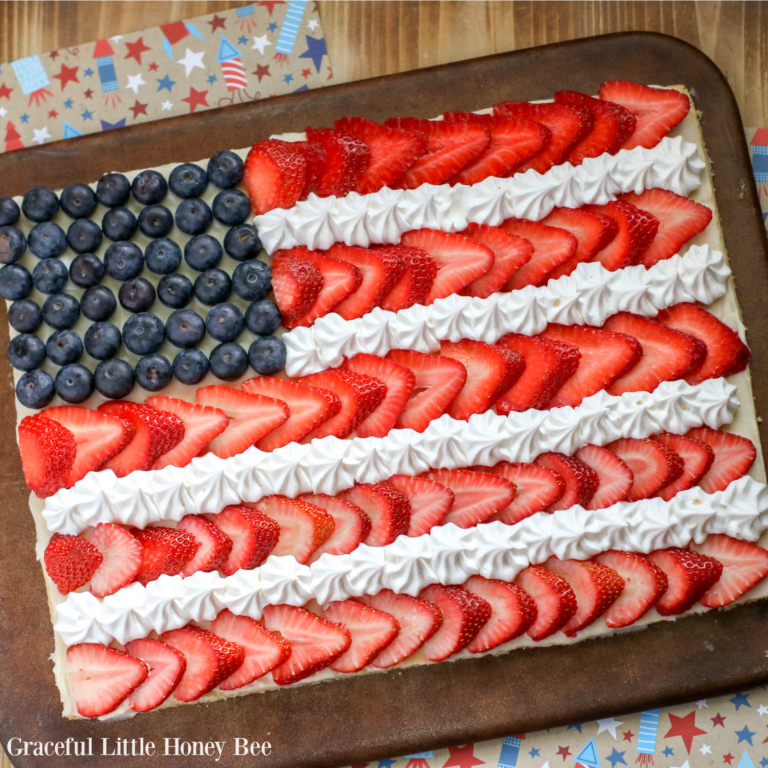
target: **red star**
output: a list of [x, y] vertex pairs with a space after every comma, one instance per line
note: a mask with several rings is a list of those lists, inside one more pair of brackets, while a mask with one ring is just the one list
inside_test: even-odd
[[126, 46], [129, 51], [125, 58], [126, 60], [132, 58], [136, 60], [139, 65], [141, 65], [141, 57], [144, 52], [152, 50], [144, 44], [142, 36], [138, 40], [132, 43], [128, 42], [127, 41]]
[[133, 112], [134, 120], [141, 114], [147, 115], [147, 108], [148, 104], [142, 104], [137, 99], [135, 103], [132, 107], [128, 108]]
[[634, 738], [634, 733], [630, 730], [626, 732], [623, 732], [623, 740], [631, 743], [633, 736]]
[[469, 744], [462, 747], [453, 747], [449, 748], [449, 756], [448, 761], [444, 764], [443, 768], [475, 768], [475, 766], [485, 765], [484, 761], [480, 760], [474, 756], [474, 744]]
[[303, 69], [301, 73], [305, 80], [311, 75], [311, 70], [309, 69]]
[[679, 717], [672, 714], [669, 715], [671, 728], [663, 738], [669, 738], [679, 736], [682, 738], [688, 753], [690, 754], [693, 738], [698, 735], [706, 734], [707, 732], [697, 727], [695, 723], [696, 712], [694, 710], [684, 717]]
[[329, 66], [328, 65], [329, 75], [327, 79], [329, 80], [333, 78], [333, 75], [332, 68]]
[[269, 70], [269, 65], [263, 65], [257, 64], [257, 70], [251, 74], [257, 75], [260, 83], [263, 76], [271, 76]]
[[190, 87], [190, 93], [188, 97], [181, 100], [190, 105], [190, 112], [194, 112], [197, 106], [209, 106], [207, 102], [207, 96], [208, 90], [204, 91], [197, 91], [194, 87]]
[[148, 65], [150, 66], [148, 67], [149, 71], [156, 71], [158, 70], [158, 66], [157, 63], [154, 62]]
[[724, 720], [727, 719], [719, 714], [721, 713], [717, 713], [716, 716], [711, 718], [711, 719], [713, 723], [713, 727], [718, 726], [718, 725], [724, 727]]
[[257, 4], [260, 6], [264, 6], [268, 8], [270, 17], [271, 17], [274, 6], [278, 4], [284, 4], [284, 0], [262, 0]]
[[[761, 743], [768, 743], [768, 738], [767, 738]], [[766, 726], [767, 728], [768, 726], [768, 725]]]
[[91, 99], [93, 94], [93, 92], [91, 89], [87, 89], [84, 93], [84, 97], [87, 99]]
[[211, 27], [211, 32], [212, 32], [219, 28], [225, 29], [226, 19], [215, 14], [214, 14], [213, 18], [207, 22]]
[[49, 55], [51, 59], [52, 60], [56, 60], [58, 57], [59, 56], [58, 51], [51, 51]]
[[79, 83], [79, 79], [77, 77], [77, 72], [80, 67], [68, 67], [62, 63], [60, 73], [53, 76], [60, 80], [62, 92], [69, 82]]
[[50, 119], [54, 119], [57, 118], [58, 114], [59, 113], [55, 110], [51, 110], [50, 112], [49, 110], [48, 116]]
[[10, 99], [10, 95], [13, 89], [9, 88], [4, 84], [0, 84], [0, 98], [4, 97]]
[[562, 756], [564, 762], [566, 758], [572, 754], [570, 751], [569, 747], [565, 746], [566, 747], [560, 746], [557, 752], [558, 755]]
[[729, 764], [727, 765], [731, 765], [731, 763], [734, 758], [735, 757], [731, 754], [729, 753], [723, 756], [724, 763], [725, 762]]

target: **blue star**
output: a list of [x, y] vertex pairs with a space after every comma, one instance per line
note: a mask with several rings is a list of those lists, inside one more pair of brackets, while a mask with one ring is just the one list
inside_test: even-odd
[[673, 749], [667, 746], [663, 751], [663, 754], [668, 757], [673, 755], [674, 754]]
[[743, 731], [735, 731], [736, 735], [738, 736], [738, 740], [737, 744], [743, 741], [747, 741], [751, 746], [753, 745], [752, 738], [757, 732], [751, 732], [746, 724], [742, 730]]
[[394, 759], [383, 759], [385, 760], [380, 760], [378, 763], [378, 768], [391, 768], [391, 766], [397, 761]]
[[276, 31], [278, 27], [277, 23], [273, 22], [268, 25], [268, 29], [271, 33]]
[[176, 83], [176, 81], [172, 81], [167, 74], [162, 78], [158, 78], [157, 81], [159, 85], [157, 92], [165, 89], [169, 92], [172, 92], [172, 88]]
[[94, 73], [94, 71], [89, 67], [83, 71], [83, 74], [87, 77], [92, 77]]
[[299, 58], [307, 58], [312, 60], [319, 74], [323, 56], [327, 55], [327, 48], [324, 38], [314, 38], [309, 36], [305, 36], [308, 47], [307, 51], [299, 56]]
[[81, 114], [81, 118], [85, 121], [94, 119], [93, 118], [93, 111], [89, 111], [87, 109], [82, 113]]
[[247, 44], [248, 42], [248, 38], [244, 36], [242, 36], [238, 38], [238, 44], [242, 46]]
[[213, 74], [210, 74], [207, 79], [208, 83], [212, 85], [214, 83], [217, 81], [217, 76]]
[[287, 85], [288, 84], [293, 80], [293, 76], [292, 74], [288, 74], [284, 76], [284, 81]]
[[20, 116], [20, 118], [21, 122], [25, 124], [28, 123], [30, 115], [26, 114], [26, 113]]
[[573, 729], [575, 729], [580, 733], [582, 733], [582, 724], [575, 724], [567, 726], [567, 730]]
[[73, 102], [71, 98], [67, 99], [64, 103], [65, 108], [70, 110], [73, 106]]
[[749, 694], [739, 693], [729, 700], [730, 702], [734, 704], [737, 712], [741, 706], [746, 706], [751, 708], [751, 704], [749, 703], [748, 698]]
[[761, 764], [762, 768], [767, 768], [768, 766], [768, 758], [762, 758], [760, 761], [760, 766]]
[[626, 765], [626, 762], [624, 758], [625, 752], [618, 752], [614, 747], [611, 754], [611, 755], [606, 758], [611, 764], [612, 768], [615, 768], [616, 763], [620, 763]]
[[540, 756], [540, 750], [536, 749], [537, 748], [532, 748], [528, 753], [531, 758], [537, 757]]

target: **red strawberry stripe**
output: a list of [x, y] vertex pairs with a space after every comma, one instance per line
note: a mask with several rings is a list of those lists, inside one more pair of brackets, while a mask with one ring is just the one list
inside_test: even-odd
[[340, 496], [361, 509], [370, 519], [371, 529], [362, 542], [370, 546], [384, 546], [392, 542], [399, 536], [407, 533], [409, 526], [411, 512], [408, 497], [387, 481], [373, 484], [358, 484]]
[[274, 254], [271, 270], [271, 280], [276, 302], [283, 318], [283, 325], [287, 328], [293, 327], [293, 321], [303, 318], [314, 306], [324, 285], [324, 279], [319, 267], [303, 258], [296, 249], [289, 251], [278, 251]]
[[721, 577], [723, 570], [722, 564], [714, 559], [693, 551], [676, 548], [652, 551], [647, 558], [663, 570], [668, 580], [668, 587], [655, 604], [656, 610], [663, 616], [677, 615], [690, 609]]
[[422, 249], [409, 247], [402, 245], [379, 246], [399, 260], [403, 266], [402, 274], [387, 294], [381, 299], [380, 304], [382, 309], [395, 312], [417, 304], [426, 304], [428, 296], [437, 273], [437, 263], [431, 255]]
[[683, 462], [683, 472], [678, 478], [664, 485], [655, 495], [665, 500], [669, 500], [678, 493], [688, 489], [699, 483], [703, 476], [708, 472], [714, 461], [714, 453], [711, 447], [702, 441], [689, 437], [668, 433], [653, 435], [653, 439], [664, 444], [677, 454]]
[[519, 586], [534, 600], [537, 611], [536, 619], [526, 632], [534, 641], [538, 642], [556, 633], [568, 623], [577, 610], [576, 596], [567, 581], [541, 565], [537, 565], [524, 568], [513, 581]]
[[601, 206], [593, 205], [585, 206], [586, 211], [606, 216], [614, 220], [618, 229], [617, 233], [610, 241], [593, 255], [591, 260], [599, 262], [610, 272], [641, 262], [645, 253], [655, 240], [659, 226], [659, 220], [650, 212], [641, 209], [624, 200], [610, 202]]
[[314, 562], [324, 554], [346, 554], [355, 550], [368, 536], [372, 528], [371, 520], [367, 513], [355, 505], [343, 499], [325, 494], [306, 494], [298, 498], [325, 511], [333, 518], [334, 526], [333, 531], [329, 537], [316, 548], [307, 561], [308, 565]]
[[130, 696], [128, 702], [131, 709], [136, 712], [150, 711], [165, 701], [175, 689], [182, 678], [186, 669], [186, 659], [180, 651], [158, 640], [148, 638], [135, 640], [126, 644], [126, 650], [131, 656], [144, 662], [149, 667], [149, 676]]
[[625, 500], [633, 487], [634, 477], [632, 469], [614, 453], [606, 448], [589, 444], [576, 452], [575, 457], [594, 470], [598, 477], [598, 485], [597, 490], [591, 500], [586, 504], [584, 508], [594, 510], [606, 508], [617, 502]]
[[389, 479], [390, 483], [408, 498], [411, 510], [409, 526], [407, 535], [413, 537], [420, 536], [429, 532], [435, 525], [439, 525], [453, 506], [455, 496], [453, 490], [426, 477], [410, 477], [403, 475], [396, 475]]
[[688, 431], [686, 436], [699, 440], [709, 445], [715, 455], [712, 465], [699, 481], [699, 485], [706, 493], [713, 493], [725, 489], [733, 481], [745, 475], [750, 469], [756, 458], [756, 448], [750, 440], [741, 436], [717, 430], [702, 427]]
[[19, 450], [26, 484], [40, 498], [51, 496], [62, 487], [66, 487], [67, 481], [76, 457], [76, 444], [74, 434], [60, 423], [41, 414], [23, 417], [18, 429]]
[[491, 468], [485, 470], [502, 477], [515, 485], [516, 493], [513, 501], [490, 518], [488, 522], [497, 520], [503, 523], [512, 525], [536, 513], [545, 511], [559, 500], [565, 493], [566, 485], [561, 476], [547, 467], [533, 464], [501, 462]]
[[259, 215], [275, 208], [289, 208], [296, 203], [304, 191], [307, 174], [307, 161], [301, 148], [284, 141], [271, 139], [257, 143], [251, 148], [245, 161], [244, 180], [252, 206], [254, 214]]
[[258, 510], [243, 506], [229, 506], [217, 514], [211, 516], [211, 520], [232, 540], [233, 546], [227, 559], [220, 569], [221, 574], [225, 576], [230, 575], [241, 569], [248, 570], [255, 568], [265, 561], [277, 544], [280, 534], [280, 527], [278, 523]]
[[627, 501], [636, 501], [650, 497], [656, 494], [668, 484], [678, 479], [683, 474], [683, 463], [679, 455], [667, 445], [650, 439], [624, 438], [609, 444], [606, 448], [618, 456], [631, 470], [633, 477], [633, 484], [626, 497]]
[[320, 144], [325, 151], [325, 162], [320, 170], [316, 183], [316, 191], [319, 196], [343, 196], [352, 190], [360, 177], [368, 166], [370, 151], [367, 144], [360, 139], [340, 131], [329, 129], [316, 129], [308, 128], [306, 132], [308, 141]]
[[559, 475], [565, 483], [565, 493], [547, 509], [551, 512], [568, 508], [575, 505], [587, 506], [597, 490], [599, 481], [597, 473], [589, 466], [575, 457], [566, 456], [562, 454], [550, 452], [541, 455], [534, 461], [537, 465], [548, 468]]
[[56, 585], [62, 595], [78, 589], [88, 583], [103, 561], [103, 556], [97, 548], [81, 536], [65, 535], [54, 533], [44, 552], [44, 561], [47, 574]]

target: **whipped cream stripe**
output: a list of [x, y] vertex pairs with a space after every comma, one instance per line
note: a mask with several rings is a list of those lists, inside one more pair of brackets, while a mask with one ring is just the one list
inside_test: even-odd
[[533, 410], [502, 416], [489, 411], [462, 422], [445, 415], [432, 422], [422, 434], [409, 429], [392, 430], [386, 437], [339, 439], [333, 436], [314, 440], [307, 444], [292, 444], [268, 453], [253, 447], [230, 459], [221, 459], [211, 454], [194, 459], [185, 468], [169, 467], [119, 478], [110, 470], [92, 472], [69, 489], [62, 489], [46, 500], [42, 514], [49, 531], [72, 535], [104, 521], [141, 527], [163, 521], [177, 521], [188, 514], [215, 513], [231, 504], [257, 501], [274, 493], [294, 497], [306, 492], [335, 494], [359, 483], [376, 483], [397, 474], [415, 476], [431, 468], [457, 468], [478, 465], [491, 466], [501, 461], [530, 462], [543, 452], [554, 451], [570, 455], [586, 444], [604, 445], [622, 437], [644, 438], [663, 430], [680, 434], [703, 425], [716, 429], [731, 422], [739, 406], [735, 387], [723, 379], [714, 379], [692, 386], [683, 381], [662, 383], [653, 393], [643, 392], [612, 396], [603, 391], [584, 400], [578, 407], [561, 407], [545, 411]]
[[366, 353], [383, 356], [391, 349], [407, 349], [428, 353], [438, 352], [442, 340], [457, 341], [464, 338], [493, 343], [508, 332], [535, 335], [544, 331], [548, 323], [600, 326], [611, 316], [623, 310], [654, 318], [660, 310], [681, 302], [699, 302], [707, 305], [724, 295], [731, 272], [723, 253], [704, 245], [693, 245], [682, 256], [678, 254], [647, 269], [640, 265], [609, 272], [600, 262], [580, 263], [573, 273], [538, 287], [532, 286], [483, 298], [452, 295], [426, 306], [420, 304], [394, 313], [377, 308], [360, 318], [346, 320], [334, 313], [321, 317], [310, 327], [298, 327], [282, 335], [287, 351], [285, 371], [289, 377], [303, 376], [341, 365], [345, 357]]
[[600, 511], [588, 511], [578, 506], [551, 514], [539, 513], [513, 526], [495, 522], [463, 530], [450, 523], [417, 538], [401, 537], [386, 547], [361, 546], [349, 555], [324, 555], [310, 566], [300, 564], [291, 556], [269, 558], [261, 568], [240, 571], [231, 576], [199, 572], [188, 578], [163, 576], [145, 586], [135, 583], [102, 600], [87, 592], [72, 593], [56, 608], [55, 630], [67, 646], [82, 642], [123, 643], [197, 622], [211, 621], [224, 608], [259, 620], [265, 605], [287, 604], [301, 606], [314, 599], [320, 604], [376, 593], [386, 588], [416, 596], [427, 584], [461, 584], [473, 574], [510, 581], [526, 566], [543, 562], [553, 555], [563, 559], [585, 560], [609, 549], [646, 553], [662, 548], [700, 543], [710, 534], [723, 533], [740, 539], [757, 540], [768, 527], [768, 489], [750, 477], [743, 477], [718, 493], [707, 494], [698, 487], [682, 492], [668, 502], [653, 498], [637, 502], [621, 502]]
[[695, 145], [682, 139], [665, 137], [654, 149], [635, 148], [584, 160], [578, 167], [567, 163], [555, 166], [542, 175], [533, 170], [506, 178], [490, 177], [474, 185], [424, 185], [412, 190], [382, 189], [367, 196], [352, 192], [342, 198], [312, 195], [288, 209], [274, 209], [253, 219], [267, 253], [300, 245], [315, 249], [326, 249], [337, 242], [366, 247], [372, 244], [398, 243], [405, 232], [426, 227], [449, 232], [463, 231], [470, 223], [497, 225], [509, 218], [541, 220], [556, 207], [579, 208], [587, 204], [604, 204], [629, 191], [639, 194], [649, 188], [661, 188], [686, 196], [700, 186], [705, 165]]

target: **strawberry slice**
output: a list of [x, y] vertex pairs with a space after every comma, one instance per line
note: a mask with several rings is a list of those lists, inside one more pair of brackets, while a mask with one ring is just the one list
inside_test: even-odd
[[546, 561], [545, 567], [566, 581], [572, 589], [576, 599], [577, 609], [568, 622], [561, 628], [567, 636], [572, 637], [600, 617], [618, 598], [624, 587], [624, 580], [616, 571], [609, 567], [596, 562], [567, 559], [563, 560], [553, 556]]
[[399, 260], [403, 266], [403, 273], [390, 290], [381, 300], [379, 305], [385, 310], [395, 312], [417, 304], [425, 304], [437, 273], [437, 264], [434, 258], [425, 251], [418, 248], [412, 248], [401, 245], [388, 245], [379, 247], [387, 250]]
[[634, 478], [632, 469], [616, 454], [606, 448], [594, 445], [587, 445], [577, 451], [575, 457], [588, 466], [597, 474], [598, 480], [597, 490], [590, 501], [585, 505], [585, 509], [596, 510], [608, 507], [615, 503], [625, 500], [633, 487]]
[[404, 475], [394, 475], [388, 481], [408, 498], [411, 510], [409, 527], [406, 535], [413, 537], [420, 536], [427, 533], [435, 526], [440, 524], [453, 505], [455, 496], [451, 489], [425, 477], [411, 477]]
[[111, 523], [98, 523], [90, 533], [90, 542], [102, 555], [102, 563], [93, 575], [90, 582], [90, 590], [97, 598], [105, 597], [116, 592], [134, 580], [142, 568], [143, 550], [138, 540], [126, 529]]
[[273, 139], [259, 142], [253, 146], [246, 157], [244, 173], [244, 181], [255, 216], [263, 214], [275, 208], [290, 208], [298, 201], [304, 189], [307, 175], [307, 162], [301, 148], [289, 142]]
[[534, 600], [537, 611], [536, 619], [526, 632], [536, 643], [556, 633], [566, 625], [577, 611], [576, 595], [567, 581], [541, 565], [535, 565], [523, 569], [514, 580], [514, 584], [518, 585]]
[[315, 549], [307, 561], [308, 565], [315, 562], [324, 554], [338, 555], [352, 552], [368, 537], [372, 526], [371, 520], [367, 513], [355, 505], [343, 499], [323, 494], [305, 494], [298, 499], [326, 511], [334, 521], [333, 531], [329, 537]]
[[605, 389], [612, 395], [620, 395], [626, 392], [647, 391], [652, 393], [662, 381], [673, 381], [684, 378], [692, 371], [701, 365], [706, 355], [706, 345], [698, 339], [688, 334], [666, 327], [657, 321], [627, 312], [621, 312], [608, 319], [603, 328], [608, 331], [626, 334], [635, 338], [642, 347], [643, 354], [635, 366]]
[[454, 500], [453, 505], [441, 521], [441, 525], [452, 523], [461, 528], [469, 528], [487, 520], [492, 516], [509, 505], [515, 499], [515, 485], [500, 475], [461, 469], [432, 469], [420, 476], [446, 487], [453, 492]]
[[508, 525], [512, 525], [538, 512], [545, 512], [562, 497], [566, 490], [566, 483], [558, 473], [546, 467], [535, 464], [502, 462], [485, 471], [501, 476], [513, 484], [516, 489], [516, 496], [512, 502], [491, 517], [488, 521], [499, 521]]
[[256, 446], [263, 451], [271, 451], [295, 441], [299, 442], [319, 426], [341, 411], [341, 399], [331, 391], [318, 389], [297, 382], [271, 377], [258, 377], [242, 383], [242, 390], [252, 395], [260, 395], [285, 402], [290, 412], [288, 420], [260, 440]]
[[54, 533], [45, 549], [44, 560], [46, 571], [60, 593], [64, 595], [76, 590], [88, 583], [103, 561], [103, 555], [96, 547], [81, 536], [65, 535]]
[[424, 431], [431, 421], [442, 416], [464, 386], [467, 378], [467, 370], [461, 362], [448, 357], [440, 357], [409, 350], [390, 350], [386, 357], [410, 369], [415, 374], [415, 385], [410, 399], [399, 416], [396, 427], [402, 429], [408, 428], [420, 433]]
[[40, 413], [23, 417], [18, 428], [18, 441], [25, 481], [28, 487], [41, 499], [52, 495], [61, 488], [65, 487], [76, 458], [76, 446], [74, 434], [57, 421], [47, 418]]
[[228, 418], [229, 424], [223, 433], [213, 439], [207, 446], [206, 453], [212, 453], [221, 458], [228, 458], [243, 452], [248, 448], [256, 444], [263, 438], [288, 420], [290, 412], [286, 403], [280, 400], [256, 394], [252, 394], [221, 385], [212, 385], [196, 389], [196, 400], [199, 405], [214, 408], [224, 412]]
[[241, 666], [217, 686], [221, 690], [235, 690], [260, 678], [287, 661], [291, 654], [291, 647], [281, 635], [269, 631], [255, 620], [249, 617], [236, 615], [226, 608], [219, 613], [211, 623], [211, 631], [221, 638], [242, 648], [246, 656]]
[[614, 382], [634, 367], [643, 354], [643, 349], [637, 339], [622, 333], [612, 333], [608, 331], [584, 326], [568, 326], [550, 323], [540, 336], [545, 339], [560, 341], [577, 346], [581, 357], [577, 369], [560, 387], [547, 404], [549, 407], [576, 406], [585, 398], [610, 387]]
[[494, 254], [493, 266], [482, 276], [460, 291], [461, 295], [486, 298], [502, 289], [516, 271], [531, 260], [534, 248], [531, 242], [500, 228], [487, 225], [470, 224], [461, 234], [488, 247]]
[[586, 211], [607, 216], [614, 220], [618, 228], [617, 233], [607, 245], [595, 253], [591, 260], [599, 262], [609, 271], [613, 271], [642, 262], [645, 254], [655, 241], [659, 226], [659, 221], [652, 213], [633, 205], [628, 200], [617, 200], [601, 206], [594, 205], [586, 206]]
[[425, 228], [406, 232], [401, 239], [402, 245], [424, 250], [434, 258], [437, 268], [437, 273], [424, 303], [428, 305], [437, 300], [460, 292], [490, 270], [494, 263], [494, 254], [491, 249], [477, 241], [458, 234], [451, 234]]
[[487, 579], [481, 576], [472, 576], [463, 584], [463, 588], [484, 599], [491, 607], [491, 617], [466, 648], [472, 653], [481, 653], [492, 649], [525, 633], [536, 619], [537, 612], [535, 602], [520, 586], [495, 579]]
[[506, 231], [530, 241], [534, 248], [531, 259], [516, 271], [503, 287], [505, 291], [520, 289], [530, 285], [536, 286], [545, 284], [554, 270], [572, 259], [577, 252], [578, 240], [567, 230], [546, 225], [540, 222], [509, 218], [499, 226]]
[[363, 248], [337, 243], [331, 247], [327, 253], [330, 257], [343, 261], [357, 268], [361, 276], [361, 282], [358, 288], [347, 298], [334, 307], [334, 312], [348, 321], [362, 316], [378, 306], [401, 278], [405, 270], [405, 265], [394, 251], [388, 248]]
[[631, 470], [634, 482], [626, 496], [626, 501], [636, 501], [654, 496], [668, 484], [676, 481], [683, 473], [683, 462], [679, 455], [668, 445], [651, 439], [622, 438], [607, 445], [606, 448], [620, 458]]
[[489, 130], [490, 141], [485, 150], [450, 179], [447, 183], [471, 185], [490, 177], [509, 177], [524, 163], [542, 150], [550, 142], [551, 134], [547, 127], [534, 121], [498, 115], [485, 114], [481, 115], [470, 112], [446, 112], [443, 119], [450, 123], [468, 123], [482, 126]]
[[683, 462], [683, 471], [679, 477], [663, 486], [655, 495], [667, 501], [681, 491], [686, 490], [698, 484], [711, 467], [714, 460], [714, 452], [708, 444], [690, 437], [669, 433], [662, 433], [653, 436], [653, 439], [667, 446], [678, 455]]
[[594, 119], [589, 109], [572, 105], [550, 103], [534, 104], [527, 102], [504, 102], [494, 105], [494, 114], [498, 115], [535, 121], [549, 129], [551, 137], [549, 143], [538, 153], [519, 167], [518, 173], [533, 169], [543, 174], [553, 166], [563, 163], [571, 148], [594, 128]]
[[349, 649], [352, 641], [350, 633], [344, 626], [327, 620], [302, 608], [288, 605], [269, 605], [264, 608], [263, 621], [267, 629], [281, 636], [290, 644], [291, 652], [290, 657], [272, 671], [273, 680], [278, 685], [289, 685], [304, 679], [329, 666]]
[[184, 424], [184, 438], [176, 447], [159, 457], [153, 465], [151, 469], [161, 469], [166, 466], [184, 467], [207, 445], [227, 428], [229, 421], [225, 412], [219, 409], [192, 404], [180, 399], [163, 396], [154, 396], [144, 400], [147, 405], [176, 415]]
[[392, 118], [385, 121], [387, 127], [417, 131], [427, 136], [428, 140], [426, 152], [415, 161], [398, 180], [390, 185], [395, 188], [412, 189], [427, 183], [437, 185], [445, 182], [478, 157], [487, 149], [490, 141], [490, 134], [487, 127], [473, 123], [454, 123], [442, 121], [406, 118]]
[[635, 132], [619, 147], [627, 150], [638, 146], [653, 148], [676, 126], [684, 119], [690, 108], [690, 101], [687, 95], [671, 89], [654, 88], [627, 81], [611, 81], [602, 83], [599, 93], [601, 99], [605, 99], [623, 106], [632, 113], [636, 120]]
[[303, 141], [299, 142], [292, 142], [292, 146], [296, 149], [300, 150], [304, 156], [306, 161], [306, 172], [304, 184], [300, 199], [306, 199], [310, 191], [315, 189], [318, 180], [325, 166], [326, 160], [326, 152], [323, 146], [319, 142], [313, 141]]
[[535, 464], [550, 469], [561, 477], [565, 484], [565, 490], [562, 496], [548, 508], [549, 512], [565, 509], [578, 505], [586, 508], [597, 491], [599, 480], [598, 474], [589, 466], [577, 458], [552, 452], [542, 454], [535, 459]]
[[181, 680], [186, 670], [186, 659], [180, 651], [156, 639], [147, 638], [131, 641], [125, 647], [129, 655], [144, 662], [149, 670], [148, 678], [129, 696], [128, 703], [131, 709], [136, 712], [144, 712], [152, 710], [164, 702], [175, 689]]
[[504, 346], [493, 345], [478, 341], [466, 339], [457, 342], [441, 341], [441, 357], [447, 357], [461, 362], [468, 372], [464, 386], [449, 406], [446, 412], [452, 417], [459, 420], [466, 420], [473, 414], [485, 412], [519, 379], [525, 369], [525, 361], [520, 353]]
[[306, 128], [306, 139], [311, 143], [319, 143], [325, 151], [325, 162], [316, 182], [316, 194], [321, 197], [332, 196], [343, 197], [352, 190], [369, 164], [370, 150], [367, 144], [359, 138], [337, 130], [325, 128], [321, 129]]
[[287, 328], [293, 328], [295, 322], [303, 319], [312, 309], [316, 303], [324, 286], [324, 277], [317, 265], [304, 258], [304, 253], [298, 249], [275, 251], [271, 267], [271, 282], [277, 304], [282, 316], [282, 325]]
[[325, 619], [343, 625], [351, 634], [351, 643], [348, 650], [331, 664], [332, 670], [342, 673], [351, 673], [359, 671], [373, 662], [380, 652], [393, 642], [400, 630], [397, 620], [389, 614], [379, 611], [353, 599], [332, 602], [325, 607], [322, 614]]
[[67, 648], [67, 672], [70, 687], [78, 714], [84, 717], [100, 717], [113, 711], [136, 689], [147, 679], [149, 668], [145, 662], [126, 653], [98, 643], [81, 643]]
[[544, 409], [552, 399], [560, 388], [579, 368], [581, 355], [577, 346], [569, 343], [555, 340], [510, 333], [498, 340], [496, 344], [518, 352], [525, 360], [525, 367], [519, 379], [496, 400], [496, 411], [503, 415], [532, 409]]
[[728, 605], [741, 597], [768, 575], [768, 551], [754, 543], [734, 538], [724, 534], [711, 534], [701, 544], [691, 543], [690, 548], [700, 554], [713, 558], [723, 565], [721, 578], [700, 599], [701, 604], [709, 608], [722, 607]]
[[176, 447], [184, 437], [184, 422], [173, 414], [143, 404], [117, 400], [103, 403], [97, 408], [100, 412], [117, 417], [133, 425], [135, 433], [128, 446], [107, 463], [107, 468], [112, 470], [119, 478], [137, 470], [149, 470], [159, 457]]
[[233, 545], [228, 558], [219, 569], [223, 576], [231, 575], [240, 569], [251, 570], [264, 562], [277, 544], [280, 534], [280, 526], [276, 521], [254, 508], [233, 505], [227, 507], [221, 512], [211, 516], [211, 520], [231, 539]]
[[313, 439], [333, 435], [339, 438], [347, 437], [380, 406], [387, 393], [387, 386], [377, 379], [350, 370], [332, 369], [302, 377], [300, 383], [330, 391], [340, 399], [341, 407], [338, 413], [317, 427], [302, 440], [306, 443]]
[[427, 151], [428, 139], [426, 135], [419, 131], [380, 125], [370, 120], [359, 117], [345, 117], [335, 121], [336, 130], [355, 137], [363, 142], [368, 146], [370, 153], [368, 164], [355, 183], [354, 190], [362, 194], [370, 194], [391, 185], [398, 179]]
[[714, 454], [714, 459], [710, 468], [700, 480], [698, 484], [705, 492], [710, 493], [725, 489], [733, 481], [747, 474], [756, 457], [756, 450], [752, 441], [742, 436], [702, 427], [688, 431], [686, 436], [699, 440], [709, 445]]
[[236, 643], [230, 642], [205, 629], [190, 625], [182, 628], [169, 631], [160, 635], [160, 640], [181, 652], [186, 660], [186, 667], [183, 677], [174, 690], [174, 696], [178, 701], [187, 702], [195, 701], [215, 688], [243, 665], [245, 657], [245, 650]]
[[277, 556], [291, 555], [301, 564], [306, 563], [315, 550], [331, 536], [335, 527], [334, 518], [323, 509], [305, 501], [274, 494], [263, 499], [255, 505], [256, 509], [279, 524], [280, 533], [277, 543], [270, 554]]
[[142, 529], [132, 528], [130, 532], [142, 547], [142, 565], [135, 579], [140, 583], [145, 585], [163, 575], [173, 576], [179, 574], [194, 556], [200, 546], [193, 535], [180, 528], [175, 529], [160, 526]]
[[712, 209], [669, 191], [659, 188], [647, 190], [641, 194], [630, 193], [622, 195], [621, 199], [654, 216], [659, 222], [658, 231], [652, 242], [643, 253], [639, 263], [649, 267], [678, 253], [684, 244], [706, 229], [712, 218]]
[[342, 498], [358, 507], [370, 518], [371, 530], [362, 542], [370, 546], [382, 546], [392, 543], [398, 536], [407, 534], [410, 521], [410, 505], [407, 496], [388, 482], [370, 484], [358, 484], [341, 494]]
[[222, 568], [230, 556], [233, 546], [233, 542], [225, 532], [209, 519], [199, 515], [186, 515], [177, 525], [177, 530], [183, 530], [192, 536], [199, 546], [193, 557], [187, 563], [181, 571], [182, 575], [187, 577], [199, 571], [208, 572], [216, 571]]
[[723, 572], [723, 566], [718, 560], [697, 552], [674, 547], [655, 551], [647, 556], [649, 560], [663, 570], [668, 580], [668, 588], [656, 602], [655, 607], [659, 614], [663, 616], [678, 615], [690, 609], [711, 588], [717, 583]]
[[360, 598], [361, 602], [372, 608], [390, 615], [396, 620], [400, 628], [399, 632], [392, 642], [378, 654], [371, 665], [379, 669], [385, 669], [393, 666], [412, 656], [419, 649], [437, 632], [443, 621], [443, 614], [440, 608], [433, 603], [404, 594], [397, 594], [387, 588], [373, 596], [365, 595]]
[[622, 628], [630, 625], [646, 614], [668, 588], [668, 581], [664, 571], [645, 557], [638, 554], [611, 550], [594, 557], [595, 562], [613, 569], [624, 580], [624, 588], [620, 595], [604, 614], [606, 626], [613, 628]]
[[597, 253], [605, 248], [612, 242], [619, 232], [619, 227], [616, 220], [606, 215], [584, 209], [556, 208], [542, 220], [543, 224], [564, 229], [572, 234], [577, 240], [577, 249], [571, 259], [554, 269], [548, 279], [556, 279], [564, 275], [570, 275], [580, 263], [590, 261]]
[[423, 646], [424, 653], [430, 661], [442, 661], [466, 648], [476, 637], [485, 624], [490, 620], [492, 611], [491, 604], [478, 595], [458, 586], [445, 586], [437, 584], [426, 587], [420, 592], [419, 597], [438, 606], [443, 615], [443, 620], [438, 630]]
[[706, 345], [706, 354], [701, 364], [685, 376], [689, 384], [697, 384], [709, 378], [725, 377], [743, 371], [751, 358], [751, 351], [741, 339], [736, 331], [727, 326], [711, 313], [694, 303], [681, 303], [660, 312], [657, 319], [662, 325], [685, 333], [698, 339]]
[[385, 386], [385, 393], [380, 403], [355, 429], [357, 437], [384, 437], [394, 427], [413, 391], [415, 384], [415, 374], [408, 368], [396, 362], [374, 355], [361, 353], [344, 361], [344, 369], [376, 379]]

